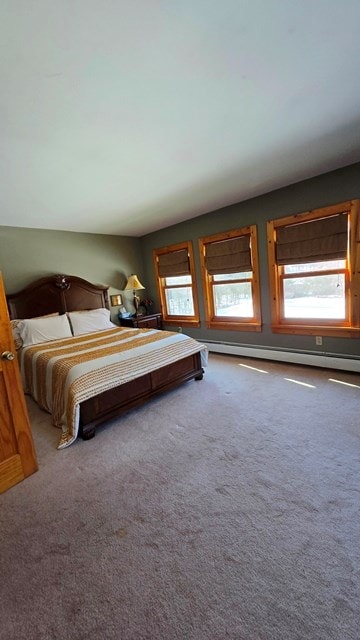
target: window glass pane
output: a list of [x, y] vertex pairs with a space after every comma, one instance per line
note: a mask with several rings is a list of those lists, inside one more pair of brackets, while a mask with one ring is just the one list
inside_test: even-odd
[[165, 282], [166, 286], [170, 286], [181, 285], [191, 284], [191, 275], [185, 275], [181, 276], [165, 277]]
[[218, 316], [243, 317], [253, 317], [253, 308], [251, 284], [249, 281], [245, 283], [224, 284], [214, 285], [213, 288], [215, 315]]
[[241, 272], [237, 273], [227, 274], [222, 274], [214, 275], [213, 277], [214, 281], [234, 280], [247, 279], [252, 277], [252, 272]]
[[345, 279], [344, 274], [338, 274], [336, 275], [312, 276], [285, 279], [283, 280], [284, 290], [284, 314], [285, 318], [340, 319], [346, 319], [345, 291]]
[[284, 270], [285, 274], [291, 274], [307, 272], [316, 271], [322, 271], [336, 269], [345, 269], [346, 265], [346, 261], [342, 259], [338, 260], [301, 264], [285, 265]]
[[171, 289], [166, 289], [165, 292], [167, 311], [168, 315], [190, 316], [194, 316], [194, 307], [191, 287], [185, 287], [181, 288]]

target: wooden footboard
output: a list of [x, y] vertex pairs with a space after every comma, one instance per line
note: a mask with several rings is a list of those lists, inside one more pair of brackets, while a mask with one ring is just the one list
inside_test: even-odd
[[165, 366], [118, 387], [107, 391], [85, 401], [80, 405], [80, 434], [83, 439], [89, 439], [94, 436], [97, 425], [121, 414], [136, 406], [139, 406], [158, 394], [171, 389], [190, 379], [201, 380], [203, 376], [200, 353], [196, 353], [169, 365]]

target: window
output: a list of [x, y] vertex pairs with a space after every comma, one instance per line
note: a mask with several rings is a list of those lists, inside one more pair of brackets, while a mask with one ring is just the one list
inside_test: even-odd
[[356, 200], [268, 222], [269, 271], [272, 306], [272, 331], [283, 333], [314, 334], [341, 336], [358, 336], [360, 327], [359, 293], [360, 289], [359, 201]]
[[195, 286], [193, 253], [190, 241], [172, 246], [154, 250], [154, 260], [159, 294], [164, 322], [168, 324], [176, 324], [181, 323], [182, 326], [200, 326], [197, 298]]
[[199, 240], [205, 299], [207, 328], [230, 329], [252, 331], [261, 331], [261, 324], [258, 267], [257, 244], [257, 234], [256, 225], [203, 238]]

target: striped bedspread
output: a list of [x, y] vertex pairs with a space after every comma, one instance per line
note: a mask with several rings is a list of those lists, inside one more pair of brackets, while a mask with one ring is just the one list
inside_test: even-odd
[[202, 366], [206, 365], [207, 357], [206, 346], [183, 334], [151, 329], [114, 328], [112, 329], [23, 348], [20, 355], [20, 365], [25, 392], [31, 395], [40, 407], [52, 414], [52, 421], [55, 426], [63, 428], [58, 448], [62, 449], [72, 444], [78, 436], [80, 409], [80, 403], [96, 395], [200, 351], [202, 359]]

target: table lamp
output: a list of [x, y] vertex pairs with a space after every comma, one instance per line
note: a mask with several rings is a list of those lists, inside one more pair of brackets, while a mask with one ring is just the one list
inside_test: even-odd
[[125, 290], [133, 290], [133, 302], [135, 309], [135, 315], [138, 315], [138, 311], [140, 299], [136, 293], [138, 290], [145, 289], [145, 288], [140, 282], [136, 274], [131, 274], [128, 278], [128, 280], [125, 287]]

